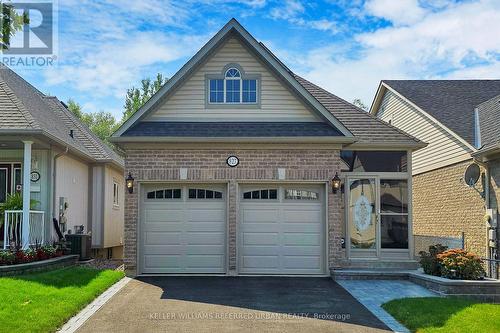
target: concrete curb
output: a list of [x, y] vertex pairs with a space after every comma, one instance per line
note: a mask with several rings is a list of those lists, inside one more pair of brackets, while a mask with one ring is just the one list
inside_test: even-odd
[[62, 328], [57, 331], [63, 333], [71, 333], [75, 332], [95, 313], [108, 301], [132, 279], [128, 277], [124, 277], [109, 288], [100, 295], [93, 301], [77, 314], [64, 324]]

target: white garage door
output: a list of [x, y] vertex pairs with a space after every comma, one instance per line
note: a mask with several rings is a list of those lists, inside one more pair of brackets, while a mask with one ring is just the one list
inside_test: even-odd
[[140, 256], [140, 268], [142, 273], [226, 273], [226, 267], [226, 197], [224, 185], [148, 185], [143, 187], [142, 194], [140, 236], [141, 234]]
[[239, 272], [249, 274], [325, 274], [325, 245], [324, 186], [293, 185], [282, 186], [270, 185], [268, 186], [252, 186], [242, 187], [240, 193], [240, 223], [238, 227], [238, 240]]

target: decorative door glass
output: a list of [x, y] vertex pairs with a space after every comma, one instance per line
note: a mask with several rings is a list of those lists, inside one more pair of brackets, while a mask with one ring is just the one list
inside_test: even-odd
[[349, 182], [349, 221], [350, 243], [352, 249], [376, 249], [376, 213], [376, 183], [375, 179], [351, 179]]

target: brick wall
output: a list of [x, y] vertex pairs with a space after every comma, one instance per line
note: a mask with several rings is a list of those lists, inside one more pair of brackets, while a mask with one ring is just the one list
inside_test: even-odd
[[[236, 201], [238, 180], [252, 180], [261, 181], [278, 179], [278, 168], [286, 168], [286, 180], [310, 180], [327, 182], [332, 179], [336, 172], [340, 172], [340, 165], [339, 150], [292, 150], [282, 149], [274, 150], [256, 149], [234, 150], [213, 149], [199, 150], [140, 150], [128, 149], [126, 153], [126, 173], [131, 172], [137, 182], [155, 180], [160, 181], [179, 180], [179, 168], [188, 168], [187, 177], [189, 181], [227, 180], [229, 184], [229, 210], [228, 214], [229, 234], [229, 270], [236, 270], [236, 226], [237, 212]], [[328, 201], [328, 259], [330, 267], [338, 266], [338, 262], [344, 257], [345, 253], [341, 246], [341, 239], [344, 234], [342, 195], [338, 194], [334, 195], [329, 190]], [[128, 275], [136, 275], [137, 263], [137, 250], [138, 190], [126, 195], [125, 212], [125, 247], [124, 260]], [[235, 155], [239, 157], [240, 163], [236, 168], [227, 167], [226, 160], [229, 155]]]
[[[484, 202], [479, 193], [473, 189], [466, 186], [461, 180], [466, 168], [472, 161], [466, 161], [454, 165], [413, 176], [413, 229], [416, 241], [418, 241], [419, 236], [460, 237], [463, 231], [465, 235], [465, 248], [476, 253], [481, 256], [487, 256], [487, 233], [484, 218], [485, 213]], [[477, 190], [482, 191], [481, 181], [477, 182]]]

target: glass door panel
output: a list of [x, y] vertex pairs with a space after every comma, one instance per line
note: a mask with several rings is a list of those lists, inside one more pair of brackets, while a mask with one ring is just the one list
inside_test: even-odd
[[408, 187], [407, 180], [385, 179], [380, 179], [380, 212], [381, 216], [380, 221], [381, 249], [408, 249]]
[[376, 201], [376, 178], [367, 178], [365, 179], [349, 179], [348, 183], [349, 187], [349, 210], [348, 214], [349, 218], [349, 229], [350, 245], [351, 249], [369, 249], [373, 250], [377, 248], [377, 231], [376, 222], [377, 218]]

